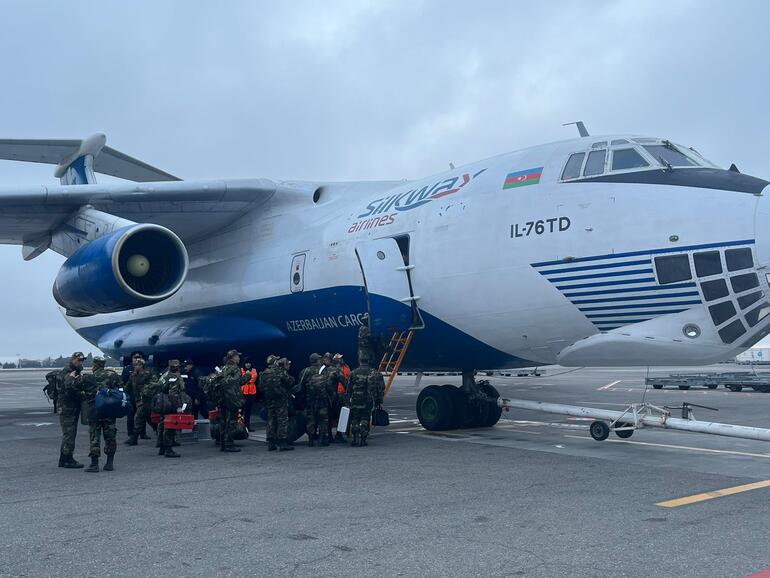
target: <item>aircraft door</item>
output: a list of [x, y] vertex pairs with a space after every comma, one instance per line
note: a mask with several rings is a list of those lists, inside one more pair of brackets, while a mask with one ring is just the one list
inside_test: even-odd
[[304, 291], [304, 267], [306, 256], [305, 252], [294, 256], [292, 261], [290, 279], [290, 289], [292, 293], [298, 293]]
[[376, 335], [388, 335], [394, 332], [423, 326], [416, 304], [417, 297], [413, 295], [410, 284], [409, 273], [410, 268], [406, 263], [398, 242], [392, 238], [383, 238], [359, 243], [355, 249], [362, 272], [366, 290], [372, 333]]

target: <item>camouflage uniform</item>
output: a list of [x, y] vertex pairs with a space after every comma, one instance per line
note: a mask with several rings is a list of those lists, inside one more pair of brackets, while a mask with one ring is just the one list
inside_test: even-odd
[[365, 315], [365, 325], [360, 326], [358, 333], [358, 358], [359, 364], [372, 364], [374, 356], [373, 342], [370, 328], [368, 324], [368, 315]]
[[333, 400], [336, 395], [336, 390], [339, 379], [339, 372], [334, 368], [320, 362], [305, 369], [305, 383], [307, 399], [306, 415], [309, 444], [313, 446], [313, 439], [320, 435], [322, 445], [328, 445], [330, 436], [330, 413]]
[[228, 361], [222, 371], [221, 385], [222, 401], [219, 406], [222, 423], [222, 430], [221, 447], [222, 451], [239, 451], [234, 445], [232, 437], [233, 432], [237, 424], [238, 414], [244, 402], [241, 386], [243, 377], [238, 363], [233, 360], [232, 356], [232, 352], [228, 352]]
[[140, 363], [131, 374], [130, 379], [131, 386], [136, 404], [136, 409], [134, 419], [134, 429], [130, 444], [135, 445], [136, 438], [146, 432], [146, 426], [150, 419], [150, 415], [152, 399], [158, 388], [156, 382], [157, 378], [154, 372]]
[[95, 412], [95, 400], [97, 391], [101, 389], [120, 389], [122, 385], [120, 378], [114, 371], [97, 366], [90, 376], [84, 376], [84, 397], [88, 403], [89, 411], [89, 433], [90, 449], [89, 456], [98, 459], [101, 454], [100, 440], [103, 435], [104, 441], [104, 453], [108, 458], [116, 453], [116, 437], [117, 433], [116, 418], [97, 419]]
[[280, 446], [281, 451], [288, 447], [288, 405], [291, 398], [292, 387], [294, 386], [294, 380], [283, 367], [276, 365], [270, 365], [262, 374], [260, 380], [260, 386], [264, 395], [268, 414], [267, 419], [266, 437], [269, 451], [273, 451]]
[[[58, 406], [62, 436], [61, 449], [59, 467], [65, 467], [67, 463], [73, 461], [73, 455], [81, 406], [81, 388], [80, 384], [82, 367], [77, 368], [71, 364], [66, 368], [62, 369], [57, 377], [58, 387]], [[83, 467], [81, 464], [73, 467]]]
[[351, 432], [353, 436], [352, 445], [367, 445], [366, 440], [369, 432], [371, 415], [373, 408], [382, 404], [384, 392], [384, 380], [380, 372], [364, 364], [352, 371], [349, 379], [347, 396], [350, 408], [350, 416], [349, 420]]
[[[179, 408], [186, 401], [186, 393], [183, 379], [180, 372], [178, 361], [173, 365], [173, 360], [170, 364], [169, 370], [160, 377], [159, 382], [158, 392], [167, 394], [171, 399]], [[158, 425], [157, 434], [160, 448], [158, 453], [167, 457], [178, 457], [178, 454], [173, 449], [175, 442], [176, 430], [172, 429], [166, 429], [162, 419]]]

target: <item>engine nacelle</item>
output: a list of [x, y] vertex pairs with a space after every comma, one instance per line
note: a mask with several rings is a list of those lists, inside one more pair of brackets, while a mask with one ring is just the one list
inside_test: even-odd
[[143, 307], [166, 299], [178, 291], [186, 278], [188, 267], [188, 255], [184, 244], [174, 233], [162, 226], [153, 224], [136, 224], [122, 228], [88, 243], [71, 255], [63, 265], [54, 283], [53, 294], [58, 304], [67, 309], [67, 314], [73, 316], [83, 316], [120, 311]]

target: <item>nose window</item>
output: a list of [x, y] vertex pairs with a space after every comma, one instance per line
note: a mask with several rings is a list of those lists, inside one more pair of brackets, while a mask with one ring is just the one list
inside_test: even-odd
[[747, 274], [739, 275], [729, 278], [734, 292], [739, 293], [758, 286], [758, 279], [756, 273], [751, 273]]
[[693, 255], [696, 272], [699, 277], [703, 277], [722, 273], [722, 268], [719, 251], [706, 251], [708, 252], [697, 253]]
[[724, 343], [732, 343], [747, 331], [740, 320], [736, 319], [736, 320], [723, 328], [719, 332], [720, 337]]
[[727, 267], [730, 272], [753, 267], [753, 261], [751, 251], [749, 248], [742, 248], [738, 249], [729, 249], [725, 251], [725, 256]]
[[713, 321], [716, 326], [720, 325], [732, 317], [736, 312], [734, 307], [731, 301], [726, 301], [709, 307], [709, 311]]
[[673, 255], [671, 256], [659, 257], [655, 258], [655, 263], [659, 284], [663, 285], [688, 280], [692, 278], [692, 273], [690, 267], [688, 255]]
[[721, 279], [717, 279], [712, 281], [704, 282], [701, 285], [704, 297], [707, 301], [712, 301], [721, 298], [726, 297], [729, 293], [725, 280]]

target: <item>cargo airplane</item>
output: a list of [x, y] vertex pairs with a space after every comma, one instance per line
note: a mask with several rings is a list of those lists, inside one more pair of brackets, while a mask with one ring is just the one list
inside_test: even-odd
[[[369, 182], [301, 182], [258, 179], [185, 181], [109, 147], [101, 133], [82, 140], [0, 140], [1, 159], [55, 164], [60, 184], [0, 189], [0, 243], [20, 245], [26, 261], [50, 249], [67, 258], [53, 283], [53, 295], [68, 323], [87, 341], [116, 358], [139, 349], [159, 360], [187, 355], [212, 366], [232, 346], [260, 358], [275, 352], [301, 363], [314, 351], [338, 351], [355, 361], [358, 329], [365, 323], [386, 342], [399, 333], [414, 331], [401, 370], [462, 370], [463, 388], [427, 387], [418, 399], [418, 418], [435, 430], [461, 424], [492, 425], [500, 415], [497, 406], [476, 393], [496, 397], [493, 387], [474, 381], [474, 370], [560, 364], [565, 366], [676, 365], [706, 364], [733, 357], [770, 333], [768, 271], [770, 263], [770, 199], [768, 181], [715, 166], [694, 149], [663, 139], [629, 135], [589, 136], [527, 148], [463, 166], [424, 179]], [[97, 184], [95, 172], [120, 177], [127, 183]]]

